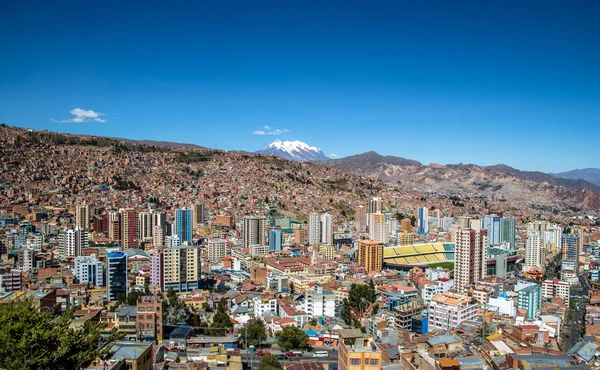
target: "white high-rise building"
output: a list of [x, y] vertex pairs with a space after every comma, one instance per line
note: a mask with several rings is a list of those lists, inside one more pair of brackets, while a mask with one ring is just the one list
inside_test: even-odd
[[386, 224], [385, 219], [385, 215], [380, 213], [374, 213], [369, 215], [370, 220], [369, 223], [369, 239], [386, 244], [389, 240], [389, 234], [388, 230], [389, 228]]
[[528, 269], [534, 268], [541, 269], [544, 269], [545, 253], [544, 243], [543, 245], [539, 232], [535, 230], [529, 230], [526, 241], [525, 260], [525, 267]]
[[554, 226], [544, 232], [544, 241], [549, 249], [553, 247], [555, 251], [562, 251], [562, 241], [563, 229], [559, 226]]
[[77, 227], [73, 230], [67, 230], [62, 233], [61, 250], [63, 257], [77, 257], [81, 255], [82, 250], [89, 246], [89, 237], [87, 229], [81, 229]]
[[138, 240], [144, 240], [152, 237], [153, 232], [152, 230], [154, 225], [153, 222], [152, 212], [139, 212], [138, 215], [139, 222], [138, 220], [139, 227], [138, 230], [139, 233]]
[[244, 227], [243, 244], [244, 248], [249, 248], [254, 245], [259, 245], [261, 246], [268, 245], [266, 238], [266, 218], [263, 216], [246, 216], [244, 219]]
[[465, 292], [474, 284], [487, 276], [487, 232], [485, 229], [481, 230], [465, 229], [454, 229], [453, 240], [456, 244], [455, 249], [455, 289], [460, 292]]
[[77, 280], [81, 283], [92, 283], [96, 287], [102, 287], [104, 284], [104, 278], [103, 267], [102, 262], [97, 260], [94, 254], [87, 256], [80, 256], [75, 258], [74, 270]]
[[370, 226], [370, 214], [381, 213], [383, 213], [383, 203], [382, 199], [375, 197], [374, 196], [369, 203], [369, 207], [367, 217], [367, 226]]
[[320, 232], [321, 230], [320, 225], [319, 214], [315, 213], [311, 213], [309, 217], [309, 224], [308, 237], [309, 245], [312, 245], [319, 244], [321, 239], [320, 238]]
[[226, 240], [218, 238], [208, 240], [208, 257], [209, 261], [213, 262], [217, 262], [222, 260], [226, 255]]
[[166, 248], [171, 248], [179, 246], [181, 244], [180, 241], [179, 237], [176, 235], [170, 235], [172, 236], [167, 236], [165, 240], [165, 244]]
[[327, 213], [325, 213], [320, 216], [320, 224], [321, 228], [320, 243], [332, 245], [333, 243], [333, 216]]
[[24, 272], [28, 272], [37, 266], [35, 262], [36, 253], [34, 250], [26, 248], [21, 248], [18, 252], [18, 269]]

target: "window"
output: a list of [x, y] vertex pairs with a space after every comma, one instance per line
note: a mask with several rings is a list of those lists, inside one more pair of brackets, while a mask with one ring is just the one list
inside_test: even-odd
[[154, 311], [154, 307], [147, 307], [147, 311]]
[[145, 311], [145, 307], [138, 307], [138, 311]]
[[351, 358], [350, 361], [350, 365], [353, 366], [360, 366], [361, 364], [361, 359], [353, 358]]
[[370, 365], [372, 365], [377, 366], [378, 364], [378, 359], [371, 359], [370, 361]]

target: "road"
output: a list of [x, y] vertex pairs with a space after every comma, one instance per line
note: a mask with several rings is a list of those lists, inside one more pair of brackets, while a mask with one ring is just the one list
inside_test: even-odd
[[[316, 348], [311, 352], [306, 352], [301, 356], [295, 357], [291, 357], [287, 360], [279, 360], [283, 365], [295, 362], [299, 362], [318, 361], [322, 363], [331, 364], [337, 364], [338, 360], [338, 351], [334, 351], [329, 347], [326, 348]], [[249, 369], [258, 369], [258, 365], [260, 364], [261, 357], [254, 355], [250, 355], [243, 351], [242, 351], [241, 355], [243, 363], [248, 366]], [[312, 357], [314, 352], [318, 350], [327, 350], [329, 354], [329, 358], [316, 358]], [[281, 351], [277, 350], [269, 350], [268, 352], [275, 355], [282, 353]]]
[[576, 343], [580, 340], [584, 332], [584, 309], [587, 302], [587, 298], [590, 287], [589, 281], [586, 273], [579, 275], [580, 287], [571, 289], [571, 301], [574, 307], [571, 313], [571, 317], [565, 323], [562, 329], [563, 341], [563, 351], [568, 351]]

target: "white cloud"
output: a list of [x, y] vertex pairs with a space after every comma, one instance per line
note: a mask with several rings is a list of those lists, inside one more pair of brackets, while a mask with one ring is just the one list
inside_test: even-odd
[[58, 121], [52, 118], [51, 120], [55, 122], [68, 123], [76, 123], [93, 122], [104, 123], [107, 121], [99, 117], [104, 116], [104, 114], [90, 110], [86, 110], [78, 108], [74, 108], [70, 112], [74, 117], [70, 119]]
[[280, 135], [292, 131], [288, 129], [273, 129], [269, 126], [265, 125], [263, 129], [255, 131], [253, 131], [253, 134], [258, 135]]

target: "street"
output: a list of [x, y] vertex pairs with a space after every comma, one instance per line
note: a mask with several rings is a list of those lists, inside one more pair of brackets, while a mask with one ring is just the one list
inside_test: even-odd
[[[337, 364], [338, 360], [338, 350], [333, 351], [331, 347], [326, 347], [324, 348], [316, 348], [311, 352], [306, 352], [301, 356], [295, 357], [291, 357], [287, 360], [279, 360], [283, 365], [295, 362], [299, 362], [318, 361], [325, 364]], [[241, 354], [243, 364], [249, 368], [247, 369], [257, 369], [262, 357], [254, 355], [248, 355], [244, 350]], [[326, 350], [329, 354], [329, 358], [314, 358], [313, 353], [317, 350]], [[283, 353], [282, 351], [278, 350], [270, 350], [267, 351], [273, 355], [277, 355]]]
[[584, 311], [590, 286], [586, 273], [579, 275], [580, 287], [572, 287], [571, 292], [571, 301], [573, 304], [573, 309], [570, 316], [566, 321], [562, 329], [563, 341], [563, 351], [568, 351], [576, 343], [580, 340], [583, 335], [584, 327]]

